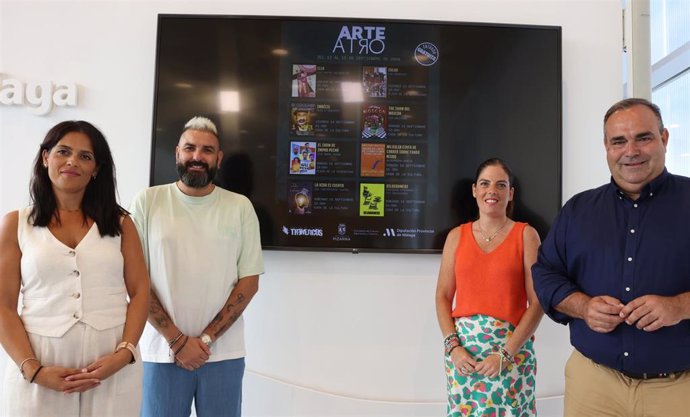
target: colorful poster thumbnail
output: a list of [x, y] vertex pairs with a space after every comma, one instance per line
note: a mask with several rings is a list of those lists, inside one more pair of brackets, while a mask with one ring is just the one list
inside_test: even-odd
[[291, 141], [290, 144], [290, 159], [289, 163], [290, 169], [290, 174], [305, 175], [314, 175], [316, 172], [316, 160], [317, 156], [316, 151], [316, 147], [314, 142]]

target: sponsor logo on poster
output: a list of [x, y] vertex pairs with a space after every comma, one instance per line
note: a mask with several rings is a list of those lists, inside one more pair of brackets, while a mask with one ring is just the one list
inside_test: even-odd
[[281, 231], [285, 234], [289, 236], [295, 236], [316, 237], [323, 237], [323, 228], [309, 228], [289, 227], [283, 226]]
[[428, 42], [424, 42], [415, 47], [415, 58], [418, 63], [424, 66], [431, 66], [435, 64], [439, 58], [439, 51], [437, 47], [432, 43]]
[[347, 228], [346, 224], [342, 223], [341, 223], [337, 225], [337, 235], [333, 236], [332, 240], [335, 241], [349, 241], [351, 240], [349, 236], [347, 234]]
[[414, 229], [392, 228], [385, 228], [381, 236], [387, 237], [406, 238], [414, 238], [420, 235], [430, 234], [434, 234], [436, 232], [432, 229]]

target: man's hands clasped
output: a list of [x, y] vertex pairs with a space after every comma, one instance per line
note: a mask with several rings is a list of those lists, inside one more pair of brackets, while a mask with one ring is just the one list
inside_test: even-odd
[[176, 343], [171, 346], [175, 357], [175, 363], [182, 368], [189, 371], [193, 371], [204, 365], [211, 355], [211, 349], [197, 337], [183, 336]]
[[634, 325], [639, 329], [650, 332], [657, 330], [663, 327], [675, 325], [683, 319], [681, 300], [677, 297], [669, 297], [654, 295], [646, 295], [632, 300], [628, 304], [624, 304], [614, 297], [606, 296], [599, 296], [593, 297], [587, 302], [583, 313], [583, 317], [589, 327], [593, 330], [600, 333], [607, 333], [612, 331], [620, 324], [624, 322], [629, 325]]

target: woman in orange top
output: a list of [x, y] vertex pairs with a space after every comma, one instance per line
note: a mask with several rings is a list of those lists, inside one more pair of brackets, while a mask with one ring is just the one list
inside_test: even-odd
[[536, 415], [535, 393], [536, 360], [533, 348], [533, 335], [543, 315], [533, 288], [530, 268], [536, 260], [540, 239], [535, 229], [528, 225], [511, 220], [514, 191], [512, 172], [501, 159], [493, 158], [484, 162], [478, 167], [472, 192], [479, 209], [478, 219], [450, 230], [444, 246], [436, 293], [436, 307], [439, 324], [444, 336], [448, 397], [448, 416], [510, 415], [519, 417]]

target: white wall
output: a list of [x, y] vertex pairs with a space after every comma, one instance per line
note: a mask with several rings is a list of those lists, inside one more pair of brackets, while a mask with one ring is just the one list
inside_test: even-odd
[[[609, 180], [602, 145], [601, 120], [607, 107], [622, 96], [620, 0], [519, 0], [339, 1], [229, 1], [219, 2], [134, 1], [22, 1], [0, 0], [0, 78], [16, 78], [26, 81], [78, 82], [80, 92], [78, 108], [58, 108], [45, 117], [34, 116], [25, 108], [0, 106], [0, 210], [1, 214], [27, 204], [30, 165], [43, 135], [53, 124], [66, 119], [86, 119], [103, 129], [114, 152], [122, 204], [128, 205], [134, 194], [148, 184], [157, 13], [331, 16], [369, 17], [558, 25], [563, 27], [563, 154], [563, 198]], [[442, 415], [445, 409], [441, 338], [435, 319], [433, 295], [440, 256], [266, 251], [266, 271], [259, 294], [246, 312], [248, 352], [244, 407], [246, 416], [421, 416]], [[559, 416], [563, 381], [563, 363], [570, 350], [566, 329], [545, 319], [537, 333], [539, 368], [537, 391], [541, 416]]]

